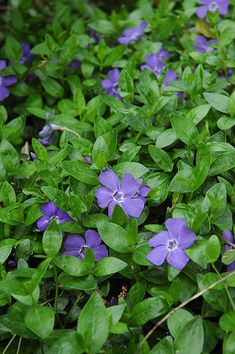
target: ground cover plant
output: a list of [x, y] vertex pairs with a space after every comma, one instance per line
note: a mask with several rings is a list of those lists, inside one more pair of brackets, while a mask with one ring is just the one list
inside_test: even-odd
[[235, 110], [235, 20], [235, 6], [233, 0], [168, 0], [111, 1], [61, 0], [14, 0], [0, 4], [0, 222], [0, 352], [22, 354], [136, 353], [165, 354], [235, 353], [235, 243], [234, 236], [235, 186], [234, 182], [235, 154], [234, 142]]

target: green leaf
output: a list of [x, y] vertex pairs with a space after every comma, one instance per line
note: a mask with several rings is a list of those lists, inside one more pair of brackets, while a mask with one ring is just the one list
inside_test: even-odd
[[68, 64], [73, 60], [76, 55], [78, 51], [77, 41], [77, 37], [74, 35], [73, 35], [67, 39], [63, 45], [61, 49], [61, 54], [60, 56], [62, 64]]
[[2, 201], [4, 205], [4, 206], [8, 206], [8, 205], [16, 203], [16, 196], [15, 191], [11, 184], [6, 181], [5, 180], [1, 186], [0, 191], [0, 201]]
[[173, 340], [171, 336], [168, 336], [164, 338], [159, 342], [151, 349], [150, 354], [173, 354], [175, 353], [174, 349], [174, 345]]
[[77, 354], [84, 353], [85, 349], [84, 348], [84, 344], [82, 338], [77, 333], [73, 333], [73, 335], [70, 335], [64, 336], [57, 340], [55, 342], [47, 351], [46, 353], [49, 354]]
[[27, 313], [25, 317], [25, 325], [33, 332], [38, 336], [41, 338], [45, 338], [49, 336], [53, 330], [55, 318], [54, 311], [49, 307], [42, 306], [38, 307], [32, 307]]
[[112, 48], [108, 53], [108, 54], [104, 60], [103, 65], [104, 67], [108, 67], [111, 66], [117, 61], [121, 59], [123, 55], [126, 50], [126, 46], [122, 45], [119, 45], [119, 46]]
[[178, 309], [175, 313], [168, 318], [167, 323], [169, 330], [171, 335], [175, 338], [180, 331], [181, 331], [183, 327], [187, 326], [187, 322], [188, 323], [194, 318], [192, 314], [188, 311], [184, 309]]
[[107, 257], [105, 258], [104, 258], [97, 263], [93, 270], [93, 274], [98, 277], [100, 277], [110, 275], [118, 272], [127, 267], [127, 263], [117, 258], [113, 257]]
[[92, 155], [92, 159], [98, 168], [101, 169], [104, 167], [108, 160], [109, 156], [109, 150], [107, 145], [106, 142], [102, 136], [99, 136], [95, 142], [93, 146]]
[[123, 163], [117, 164], [113, 169], [117, 174], [122, 175], [126, 173], [131, 173], [135, 179], [141, 178], [141, 177], [149, 171], [150, 170], [143, 165], [139, 163], [135, 162], [125, 162]]
[[52, 257], [56, 255], [59, 251], [61, 247], [62, 243], [62, 235], [59, 227], [56, 221], [57, 220], [52, 220], [52, 221], [45, 231], [43, 235], [42, 241], [42, 245], [45, 252], [49, 257]]
[[220, 243], [218, 238], [216, 235], [212, 235], [209, 239], [206, 244], [206, 253], [207, 259], [209, 263], [215, 263], [215, 261], [219, 258], [220, 254]]
[[131, 252], [131, 248], [129, 244], [128, 237], [128, 232], [121, 227], [121, 226], [108, 222], [104, 221], [100, 221], [99, 223], [98, 221], [98, 230], [100, 235], [102, 239], [109, 247], [118, 252], [123, 253], [129, 253]]
[[46, 149], [37, 139], [33, 138], [32, 141], [32, 146], [35, 153], [37, 157], [37, 159], [45, 161], [48, 160], [47, 150]]
[[69, 175], [82, 182], [86, 184], [95, 185], [99, 184], [98, 183], [97, 176], [95, 172], [94, 171], [90, 169], [90, 167], [83, 162], [79, 160], [74, 160], [70, 161], [66, 161], [62, 162], [61, 166], [64, 170], [66, 173], [66, 175]]
[[222, 257], [222, 262], [227, 265], [228, 265], [234, 262], [235, 260], [235, 251], [233, 248], [232, 250], [226, 251]]
[[225, 313], [220, 317], [219, 324], [222, 329], [227, 332], [227, 331], [232, 332], [234, 330], [235, 316], [235, 310]]
[[219, 119], [217, 122], [218, 128], [222, 130], [226, 130], [232, 128], [235, 124], [235, 118], [231, 118], [226, 116], [224, 116], [220, 118]]
[[86, 304], [83, 308], [79, 316], [77, 327], [77, 331], [83, 338], [85, 342], [86, 348], [85, 352], [92, 354], [96, 354], [100, 350], [107, 339], [108, 335], [109, 325], [109, 318], [105, 306], [101, 297], [98, 292], [94, 292], [89, 299]]
[[10, 254], [14, 245], [15, 245], [17, 241], [13, 239], [8, 239], [0, 241], [0, 263], [3, 264]]
[[186, 116], [180, 114], [176, 114], [172, 116], [171, 121], [172, 126], [175, 131], [177, 137], [187, 145], [192, 146], [192, 145], [196, 145], [198, 140], [198, 131], [195, 124], [194, 124], [192, 119], [189, 119], [190, 117], [186, 115]]
[[234, 91], [229, 98], [228, 105], [228, 111], [231, 117], [235, 117], [235, 91]]
[[81, 89], [80, 88], [76, 88], [76, 90], [74, 92], [73, 101], [74, 107], [80, 116], [84, 111], [86, 106], [86, 103], [85, 98]]
[[202, 319], [198, 316], [197, 316], [185, 325], [177, 334], [175, 340], [175, 349], [179, 351], [180, 351], [181, 354], [198, 354], [203, 352], [204, 337], [203, 324]]
[[61, 269], [66, 273], [72, 276], [77, 276], [79, 277], [88, 274], [88, 270], [84, 264], [79, 258], [72, 256], [66, 255], [61, 256], [55, 257], [53, 261], [57, 267], [58, 266]]
[[171, 172], [173, 168], [173, 164], [170, 157], [167, 152], [156, 146], [150, 145], [148, 147], [149, 152], [151, 157], [157, 165], [159, 167], [164, 171], [167, 172]]
[[211, 93], [204, 93], [203, 95], [207, 102], [215, 109], [220, 112], [224, 113], [228, 113], [228, 109], [229, 97], [226, 96], [221, 94]]
[[6, 170], [9, 172], [14, 174], [16, 171], [19, 165], [19, 156], [16, 150], [13, 146], [13, 145], [8, 142], [7, 140], [3, 139], [0, 146], [0, 160], [3, 164]]
[[154, 319], [163, 314], [167, 312], [168, 308], [168, 306], [167, 302], [164, 298], [158, 297], [154, 298], [153, 296], [153, 298], [149, 298], [135, 305], [131, 312], [132, 317], [128, 324], [131, 326], [139, 326], [143, 325], [147, 322], [152, 319]]
[[235, 350], [235, 331], [233, 331], [229, 336], [225, 337], [225, 339], [223, 345], [223, 354], [234, 354]]

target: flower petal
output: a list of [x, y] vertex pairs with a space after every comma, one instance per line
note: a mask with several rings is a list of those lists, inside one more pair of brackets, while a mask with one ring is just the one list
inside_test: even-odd
[[197, 8], [196, 13], [199, 18], [203, 18], [206, 17], [208, 8], [207, 6], [201, 6]]
[[192, 231], [185, 225], [181, 228], [181, 235], [178, 241], [179, 248], [184, 249], [190, 247], [195, 242], [196, 238], [196, 234]]
[[59, 209], [53, 202], [49, 201], [48, 203], [41, 205], [40, 209], [41, 209], [42, 212], [51, 217], [54, 216], [56, 216]]
[[51, 221], [50, 217], [46, 215], [44, 215], [40, 217], [37, 221], [37, 227], [40, 231], [44, 231], [49, 225]]
[[5, 86], [10, 86], [16, 83], [17, 81], [16, 76], [12, 76], [14, 75], [10, 76], [2, 77], [2, 85]]
[[164, 246], [158, 246], [149, 252], [146, 257], [147, 259], [148, 260], [155, 265], [159, 266], [163, 264], [168, 252], [167, 248]]
[[91, 248], [94, 248], [99, 246], [102, 240], [98, 232], [97, 232], [93, 230], [87, 230], [85, 234], [86, 240], [86, 245]]
[[68, 234], [68, 235], [65, 241], [64, 246], [64, 250], [68, 251], [77, 249], [77, 250], [81, 248], [81, 247], [85, 245], [85, 240], [78, 234]]
[[167, 257], [167, 261], [170, 265], [179, 270], [183, 269], [186, 265], [188, 263], [189, 259], [185, 253], [184, 252], [184, 251], [179, 248], [178, 248], [173, 251], [170, 252]]
[[120, 189], [120, 182], [118, 177], [111, 169], [107, 169], [106, 171], [101, 173], [98, 179], [101, 184], [102, 184], [114, 192], [115, 191]]
[[113, 200], [113, 201], [110, 202], [108, 206], [108, 214], [109, 218], [111, 218], [113, 213], [114, 208], [118, 203], [117, 202]]
[[144, 208], [144, 202], [142, 199], [138, 198], [127, 198], [123, 201], [125, 202], [120, 203], [120, 205], [124, 211], [127, 215], [132, 216], [138, 218], [142, 212]]
[[118, 40], [119, 43], [125, 45], [127, 45], [133, 42], [133, 39], [128, 37], [119, 37]]
[[170, 234], [172, 239], [174, 239], [178, 240], [181, 236], [181, 230], [184, 225], [186, 225], [186, 221], [185, 218], [170, 218], [165, 221], [165, 225]]
[[234, 239], [233, 235], [231, 231], [223, 231], [222, 234], [223, 237], [229, 241], [233, 243], [234, 243]]
[[116, 69], [111, 70], [108, 72], [108, 76], [113, 83], [114, 84], [118, 83], [119, 77], [119, 70], [115, 68]]
[[2, 101], [8, 97], [10, 93], [8, 89], [2, 86], [0, 86], [0, 101]]
[[59, 223], [68, 222], [73, 221], [73, 220], [68, 213], [60, 209], [59, 209], [57, 213], [57, 215], [59, 219]]
[[7, 65], [5, 60], [0, 60], [0, 70], [3, 70]]
[[93, 249], [94, 254], [95, 258], [95, 260], [96, 262], [102, 259], [103, 258], [108, 257], [108, 250], [106, 246], [104, 245], [100, 245], [100, 246]]
[[102, 88], [105, 90], [109, 90], [109, 89], [113, 88], [113, 83], [112, 81], [108, 79], [105, 79], [101, 81]]
[[124, 198], [126, 196], [130, 197], [130, 198], [139, 193], [140, 188], [140, 184], [134, 178], [130, 173], [125, 173], [123, 177], [122, 182], [121, 189], [124, 194]]
[[155, 247], [161, 245], [167, 244], [167, 243], [171, 238], [171, 237], [168, 231], [161, 231], [150, 239], [148, 243], [150, 245], [148, 246]]
[[62, 254], [64, 256], [68, 255], [66, 256], [73, 256], [81, 259], [82, 261], [84, 257], [83, 253], [82, 255], [79, 250], [75, 249], [76, 250], [73, 250], [63, 251]]
[[113, 199], [112, 195], [113, 195], [112, 191], [111, 191], [105, 187], [100, 187], [96, 190], [95, 195], [97, 199], [98, 204], [100, 208], [105, 208]]

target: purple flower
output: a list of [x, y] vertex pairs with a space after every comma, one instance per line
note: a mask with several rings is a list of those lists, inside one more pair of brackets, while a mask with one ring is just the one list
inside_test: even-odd
[[167, 86], [169, 82], [177, 80], [176, 79], [176, 72], [174, 70], [168, 69], [167, 70], [166, 75], [164, 80], [162, 84], [163, 87], [166, 87]]
[[123, 31], [122, 36], [118, 38], [118, 41], [120, 44], [127, 45], [134, 42], [138, 41], [140, 37], [144, 34], [144, 31], [147, 25], [147, 23], [143, 21], [143, 22], [139, 23], [141, 24], [137, 27], [131, 28]]
[[[0, 101], [2, 101], [7, 98], [10, 94], [9, 89], [8, 91], [7, 87], [12, 85], [16, 83], [17, 81], [16, 76], [13, 75], [9, 76], [1, 76], [0, 74]], [[1, 70], [5, 69], [7, 65], [5, 60], [0, 60], [0, 73], [1, 71]]]
[[107, 92], [109, 96], [113, 96], [121, 100], [123, 98], [119, 95], [118, 91], [120, 91], [120, 88], [118, 83], [119, 79], [119, 70], [117, 69], [113, 69], [108, 72], [108, 75], [109, 79], [106, 79], [102, 80], [101, 85], [102, 83], [102, 88]]
[[77, 257], [83, 260], [85, 256], [86, 250], [89, 248], [93, 250], [95, 258], [95, 261], [99, 261], [103, 258], [108, 256], [108, 250], [106, 246], [105, 245], [101, 245], [102, 240], [97, 232], [93, 230], [87, 230], [85, 234], [85, 240], [78, 234], [68, 234], [68, 235], [64, 244], [64, 251], [61, 255], [68, 255]]
[[[222, 235], [224, 238], [232, 243], [234, 243], [234, 237], [231, 231], [224, 231], [223, 230]], [[227, 266], [227, 271], [231, 271], [235, 270], [235, 261], [233, 262]], [[233, 249], [233, 247], [227, 244], [225, 244], [225, 252]]]
[[71, 61], [68, 65], [69, 68], [78, 70], [79, 69], [81, 65], [79, 60], [74, 59], [74, 60]]
[[218, 8], [219, 14], [224, 15], [228, 13], [228, 0], [198, 0], [198, 2], [203, 6], [199, 6], [197, 9], [196, 13], [199, 18], [204, 18], [207, 16], [207, 12], [209, 11], [211, 12], [215, 12]]
[[160, 78], [162, 75], [162, 70], [165, 66], [165, 65], [159, 58], [157, 54], [151, 54], [146, 57], [146, 64], [142, 65], [141, 66], [141, 70], [147, 69], [150, 71], [154, 72], [157, 77]]
[[159, 60], [163, 61], [161, 60], [169, 59], [170, 55], [168, 51], [161, 48], [157, 53], [156, 55], [159, 59]]
[[96, 31], [94, 29], [90, 28], [90, 35], [91, 37], [95, 42], [97, 45], [100, 41], [100, 37]]
[[210, 52], [214, 50], [214, 48], [210, 46], [210, 43], [214, 44], [218, 44], [218, 41], [214, 40], [208, 40], [204, 37], [200, 35], [201, 36], [196, 37], [195, 41], [197, 45], [194, 46], [195, 50], [202, 53], [206, 53]]
[[[165, 63], [162, 62], [159, 57], [158, 54], [151, 54], [147, 56], [146, 60], [146, 64], [142, 65], [141, 66], [141, 70], [144, 70], [146, 67], [146, 69], [151, 71], [154, 72], [158, 79], [162, 77], [162, 71], [165, 66]], [[170, 69], [167, 69], [165, 78], [162, 84], [163, 88], [164, 87], [168, 85], [168, 82], [176, 80], [176, 72]]]
[[165, 221], [166, 227], [168, 231], [162, 231], [154, 236], [149, 241], [149, 246], [154, 247], [148, 254], [147, 257], [148, 260], [155, 265], [159, 266], [163, 265], [165, 258], [170, 265], [179, 270], [183, 269], [189, 261], [188, 257], [183, 250], [190, 247], [195, 241], [196, 235], [187, 227], [186, 222], [184, 218], [170, 218]]
[[99, 179], [100, 183], [106, 187], [100, 187], [97, 189], [95, 194], [100, 208], [104, 208], [108, 206], [108, 214], [111, 219], [111, 217], [115, 206], [118, 205], [123, 209], [127, 216], [139, 217], [144, 208], [146, 202], [145, 198], [150, 190], [150, 188], [146, 186], [142, 186], [140, 182], [142, 180], [135, 180], [133, 176], [128, 173], [124, 174], [121, 184], [118, 177], [112, 170], [109, 169], [104, 172], [100, 174]]
[[37, 227], [40, 231], [44, 231], [49, 225], [51, 223], [52, 219], [56, 219], [56, 222], [59, 224], [64, 222], [68, 222], [72, 221], [72, 219], [67, 212], [64, 211], [58, 208], [52, 201], [48, 202], [48, 203], [41, 205], [40, 209], [45, 214], [37, 220]]
[[24, 64], [33, 60], [35, 55], [31, 54], [30, 49], [31, 51], [30, 45], [26, 43], [22, 43], [22, 56], [19, 62], [20, 64]]
[[227, 73], [228, 78], [231, 78], [233, 74], [233, 72], [232, 68], [228, 68]]
[[[59, 126], [51, 123], [49, 123], [45, 125], [39, 133], [40, 138], [37, 140], [46, 147], [52, 144], [52, 135], [53, 131], [60, 130], [62, 130], [62, 127]], [[55, 110], [53, 110], [52, 113], [46, 113], [46, 119], [52, 118], [55, 113]]]

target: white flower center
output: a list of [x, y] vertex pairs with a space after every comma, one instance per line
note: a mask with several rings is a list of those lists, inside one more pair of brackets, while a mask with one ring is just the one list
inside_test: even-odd
[[212, 1], [212, 3], [211, 1], [208, 7], [209, 11], [214, 12], [218, 9], [218, 4], [216, 2]]
[[124, 201], [124, 197], [123, 193], [117, 190], [112, 194], [114, 195], [112, 195], [114, 200], [119, 203]]
[[167, 244], [167, 247], [169, 251], [173, 251], [178, 248], [178, 243], [177, 241], [173, 239], [174, 240], [169, 240]]
[[49, 219], [52, 221], [52, 220], [56, 220], [57, 224], [59, 223], [59, 217], [57, 216], [53, 216]]

